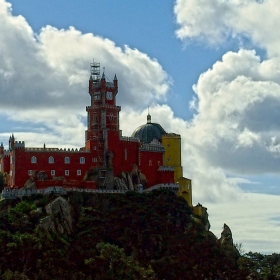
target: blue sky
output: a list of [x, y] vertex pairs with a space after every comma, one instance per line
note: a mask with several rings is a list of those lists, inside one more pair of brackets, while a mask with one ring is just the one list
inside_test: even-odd
[[123, 134], [129, 136], [137, 126], [145, 123], [148, 105], [154, 122], [158, 122], [169, 132], [181, 133], [182, 138], [182, 157], [185, 176], [193, 180], [193, 203], [199, 202], [208, 207], [213, 233], [219, 236], [224, 222], [232, 229], [235, 242], [242, 243], [246, 251], [280, 252], [278, 238], [280, 231], [279, 223], [275, 222], [280, 217], [280, 188], [279, 184], [280, 158], [280, 50], [277, 30], [272, 27], [280, 24], [277, 14], [280, 5], [276, 0], [254, 1], [225, 0], [129, 1], [30, 1], [0, 1], [0, 140], [7, 148], [9, 134], [14, 133], [17, 140], [24, 140], [27, 146], [38, 146], [81, 147], [84, 143], [84, 133], [86, 122], [85, 106], [90, 102], [87, 92], [87, 81], [89, 77], [89, 65], [93, 58], [100, 63], [110, 80], [116, 72], [119, 82], [118, 104], [122, 106], [121, 127]]

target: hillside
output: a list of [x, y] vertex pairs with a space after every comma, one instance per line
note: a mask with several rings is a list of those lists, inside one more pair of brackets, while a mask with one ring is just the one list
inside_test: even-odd
[[241, 260], [231, 249], [221, 245], [212, 233], [204, 229], [203, 221], [193, 215], [191, 209], [182, 198], [178, 198], [172, 192], [160, 191], [156, 191], [146, 194], [140, 194], [133, 192], [122, 194], [99, 194], [91, 195], [83, 193], [71, 193], [63, 197], [58, 198], [54, 196], [34, 196], [21, 201], [2, 201], [0, 207], [0, 269], [1, 279], [79, 279], [83, 280], [98, 279], [247, 279], [247, 275], [251, 272], [246, 268], [250, 261], [246, 258]]

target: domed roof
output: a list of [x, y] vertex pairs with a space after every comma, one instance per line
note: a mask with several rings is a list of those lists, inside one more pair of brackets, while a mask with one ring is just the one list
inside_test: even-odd
[[161, 139], [162, 135], [166, 134], [166, 131], [162, 128], [160, 124], [151, 122], [151, 116], [152, 115], [148, 114], [147, 119], [147, 123], [139, 127], [133, 132], [131, 136], [139, 138], [142, 143], [148, 144], [150, 143], [155, 139], [159, 141], [161, 141]]

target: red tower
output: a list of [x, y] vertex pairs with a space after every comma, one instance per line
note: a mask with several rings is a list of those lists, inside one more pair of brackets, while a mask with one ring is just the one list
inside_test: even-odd
[[121, 107], [116, 105], [116, 97], [118, 90], [118, 83], [116, 74], [112, 83], [107, 81], [106, 80], [104, 72], [100, 80], [100, 63], [93, 62], [91, 65], [91, 74], [89, 82], [89, 93], [91, 97], [91, 106], [87, 106], [88, 118], [88, 128], [86, 132], [85, 146], [86, 150], [90, 150], [94, 156], [94, 160], [98, 166], [106, 166], [106, 153], [108, 150], [108, 132], [116, 134], [119, 135], [119, 114]]

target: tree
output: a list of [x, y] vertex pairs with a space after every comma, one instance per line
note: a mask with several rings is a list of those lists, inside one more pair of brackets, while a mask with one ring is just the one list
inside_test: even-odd
[[131, 256], [127, 256], [122, 248], [108, 243], [98, 243], [96, 247], [100, 255], [95, 258], [86, 259], [85, 264], [91, 268], [93, 272], [94, 279], [106, 280], [127, 279], [127, 280], [150, 279], [150, 280], [155, 279], [155, 274], [150, 266], [146, 268], [141, 266], [138, 261], [134, 260]]
[[0, 191], [2, 191], [3, 190], [6, 183], [5, 181], [6, 177], [5, 173], [1, 172], [0, 173]]

